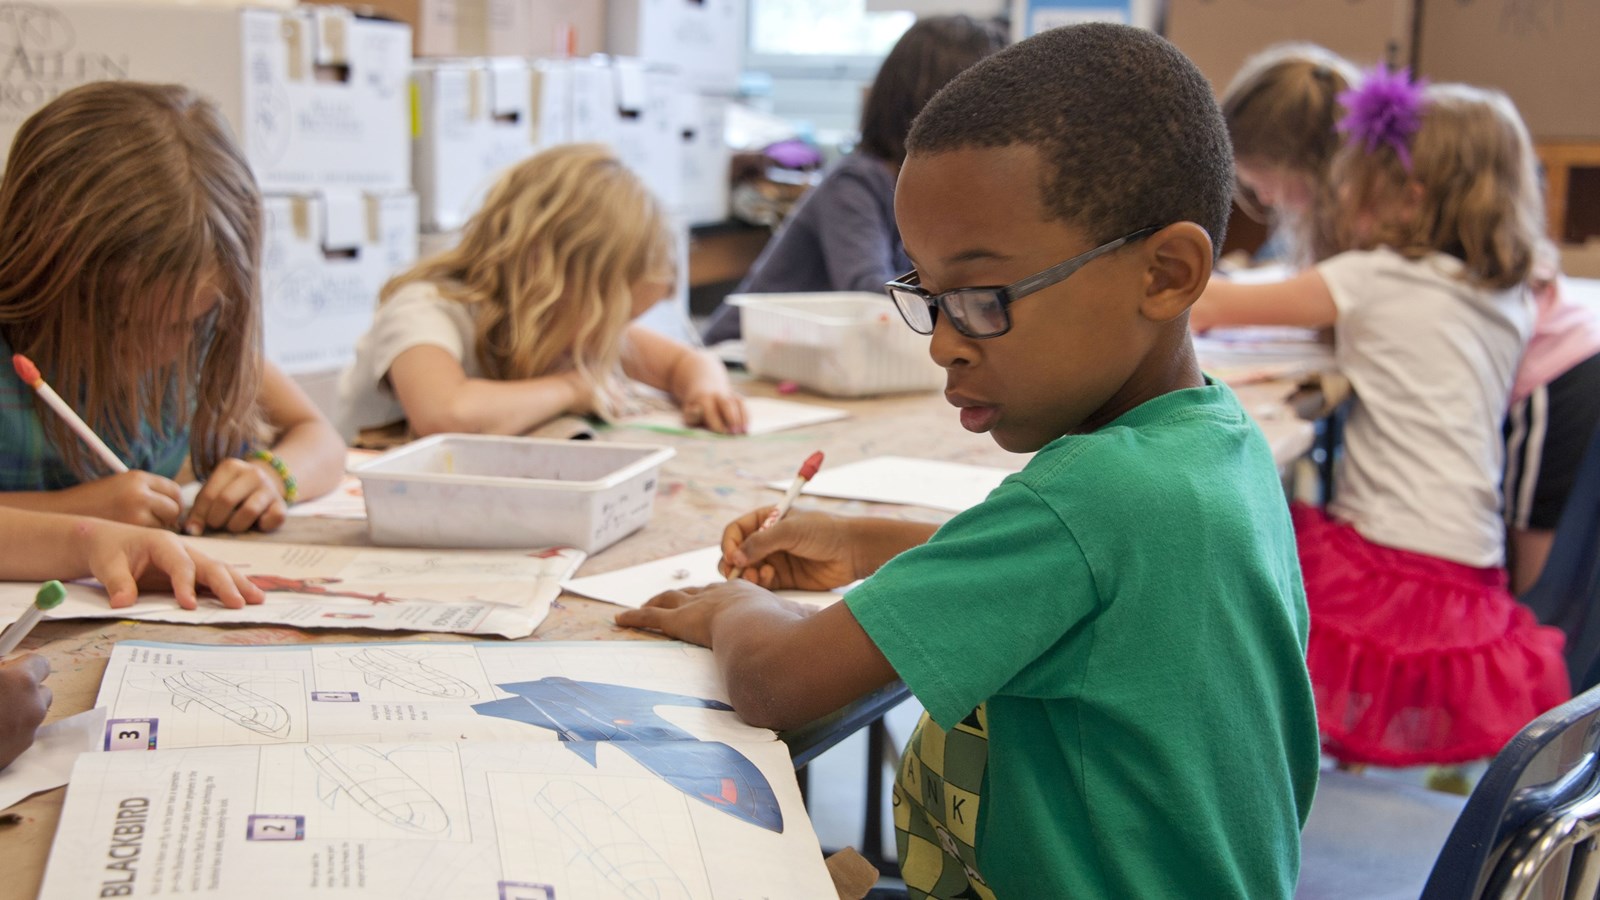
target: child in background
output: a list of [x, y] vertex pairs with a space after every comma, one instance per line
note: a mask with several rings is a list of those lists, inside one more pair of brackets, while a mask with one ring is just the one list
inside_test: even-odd
[[[994, 23], [964, 15], [920, 17], [898, 40], [882, 63], [863, 104], [860, 124], [861, 140], [854, 151], [834, 165], [820, 183], [810, 190], [782, 225], [736, 289], [736, 293], [851, 291], [880, 292], [887, 281], [910, 267], [894, 219], [893, 200], [896, 176], [905, 155], [905, 139], [914, 118], [937, 91], [958, 73], [1006, 45], [1005, 32]], [[713, 314], [702, 332], [707, 344], [736, 339], [741, 335], [739, 308], [723, 303]]]
[[[6, 364], [0, 376], [0, 505], [97, 517], [198, 533], [206, 528], [275, 530], [283, 522], [288, 503], [330, 491], [343, 475], [344, 447], [336, 432], [294, 384], [260, 355], [260, 197], [248, 166], [214, 105], [184, 87], [104, 81], [69, 90], [27, 119], [16, 135], [0, 189], [0, 358], [22, 353], [36, 363], [45, 379], [111, 447], [131, 471], [110, 476], [75, 435]], [[204, 484], [188, 513], [182, 511], [177, 476], [187, 461]]]
[[[197, 609], [197, 587], [207, 587], [226, 608], [263, 603], [263, 593], [231, 568], [191, 548], [170, 533], [95, 519], [0, 508], [0, 543], [7, 551], [0, 563], [0, 580], [30, 581], [63, 580], [93, 577], [105, 586], [112, 609], [133, 605], [139, 589], [172, 590], [181, 608]], [[41, 656], [26, 652], [0, 660], [0, 770], [27, 749], [51, 702], [51, 690], [42, 683], [49, 673], [49, 663]]]
[[1220, 102], [1232, 143], [1239, 190], [1237, 199], [1248, 214], [1273, 226], [1269, 243], [1256, 254], [1260, 262], [1284, 261], [1298, 267], [1313, 263], [1327, 247], [1327, 239], [1314, 234], [1318, 220], [1312, 210], [1328, 189], [1328, 166], [1340, 142], [1334, 126], [1342, 113], [1337, 97], [1359, 79], [1356, 66], [1336, 54], [1314, 44], [1292, 43], [1274, 46], [1248, 60], [1226, 89]]
[[[1307, 622], [1287, 508], [1269, 446], [1227, 387], [1202, 377], [1188, 336], [1186, 310], [1203, 291], [1222, 240], [1234, 185], [1227, 134], [1207, 80], [1173, 46], [1143, 29], [1101, 24], [1050, 29], [972, 66], [932, 99], [911, 130], [896, 196], [897, 221], [916, 270], [888, 286], [908, 325], [931, 336], [930, 354], [947, 372], [946, 396], [969, 431], [990, 433], [1002, 448], [1035, 456], [982, 502], [938, 528], [900, 521], [800, 513], [759, 531], [766, 509], [746, 515], [723, 532], [724, 569], [742, 580], [662, 595], [616, 619], [711, 647], [741, 716], [778, 729], [806, 723], [900, 677], [928, 710], [904, 753], [894, 799], [901, 871], [913, 897], [1125, 897], [1290, 898], [1296, 885], [1300, 837], [1319, 768], [1313, 702], [1303, 660]], [[837, 605], [809, 615], [784, 605], [769, 588], [836, 588], [866, 578]]]
[[[1507, 560], [1512, 592], [1521, 595], [1535, 583], [1553, 544], [1555, 527], [1575, 482], [1585, 449], [1600, 423], [1600, 314], [1564, 295], [1553, 245], [1544, 240], [1531, 281], [1536, 313], [1533, 330], [1518, 368], [1505, 425], [1504, 517], [1509, 535]], [[1328, 227], [1334, 217], [1315, 215], [1314, 205], [1328, 202], [1328, 167], [1339, 141], [1334, 125], [1342, 114], [1337, 95], [1359, 79], [1353, 65], [1328, 51], [1310, 44], [1288, 44], [1269, 49], [1246, 63], [1221, 100], [1233, 145], [1243, 207], [1265, 207], [1277, 226], [1268, 245], [1287, 250], [1287, 260], [1299, 267], [1321, 260], [1337, 251]]]
[[1354, 387], [1336, 496], [1325, 511], [1296, 505], [1294, 517], [1312, 624], [1308, 658], [1326, 750], [1343, 761], [1394, 766], [1460, 762], [1491, 756], [1528, 721], [1569, 696], [1560, 631], [1541, 627], [1507, 591], [1500, 503], [1502, 416], [1533, 317], [1527, 286], [1544, 224], [1531, 144], [1516, 110], [1502, 94], [1456, 85], [1417, 86], [1379, 70], [1344, 101], [1351, 114], [1340, 124], [1348, 140], [1333, 164], [1340, 195], [1330, 212], [1343, 252], [1286, 282], [1250, 286], [1214, 281], [1191, 313], [1191, 325], [1271, 324], [1334, 329], [1336, 365]]
[[370, 430], [405, 421], [416, 435], [444, 432], [522, 434], [567, 414], [611, 417], [620, 411], [623, 390], [616, 371], [670, 394], [682, 409], [685, 423], [724, 433], [744, 432], [745, 408], [718, 360], [632, 322], [672, 292], [675, 282], [674, 243], [664, 211], [640, 180], [603, 146], [579, 143], [545, 151], [511, 168], [490, 192], [481, 210], [465, 225], [459, 245], [394, 278], [384, 287], [374, 326], [358, 345], [356, 362], [342, 375], [340, 393], [347, 427]]

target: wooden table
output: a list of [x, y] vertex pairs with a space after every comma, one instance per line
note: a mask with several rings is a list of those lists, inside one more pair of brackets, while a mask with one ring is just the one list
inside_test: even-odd
[[[795, 431], [750, 438], [697, 437], [623, 428], [604, 431], [600, 439], [670, 445], [678, 454], [663, 467], [653, 518], [647, 527], [589, 559], [582, 571], [591, 574], [641, 563], [717, 543], [724, 524], [749, 509], [776, 500], [778, 495], [762, 486], [770, 480], [790, 478], [799, 462], [814, 449], [825, 449], [831, 466], [887, 455], [937, 458], [955, 462], [1020, 468], [1025, 459], [999, 449], [989, 437], [965, 432], [939, 393], [852, 401], [800, 397], [850, 410], [849, 419]], [[311, 642], [411, 640], [473, 640], [473, 636], [257, 626], [205, 626], [110, 620], [45, 621], [23, 645], [49, 658], [53, 671], [49, 684], [55, 694], [50, 721], [91, 708], [113, 645], [124, 640], [251, 645]], [[0, 828], [0, 898], [32, 897], [37, 893], [66, 790], [58, 789], [32, 797], [11, 809], [23, 817], [22, 824]], [[655, 640], [657, 636], [616, 627], [611, 621], [618, 607], [565, 594], [530, 640]], [[1303, 454], [1312, 445], [1311, 425], [1295, 419], [1281, 406], [1290, 386], [1275, 382], [1238, 388], [1244, 406], [1261, 423], [1281, 467]], [[366, 544], [365, 523], [294, 518], [277, 534], [246, 539], [353, 545]], [[833, 511], [941, 523], [949, 514], [927, 509], [812, 498], [801, 502]], [[814, 731], [804, 740], [806, 760], [858, 726], [861, 713], [829, 717], [842, 724], [819, 737]], [[775, 396], [770, 384], [751, 382], [741, 386], [752, 395]], [[898, 697], [878, 696], [879, 704], [898, 702]]]

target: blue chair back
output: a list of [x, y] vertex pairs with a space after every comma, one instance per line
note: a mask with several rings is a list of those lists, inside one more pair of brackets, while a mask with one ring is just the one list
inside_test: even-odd
[[1600, 788], [1600, 688], [1593, 689], [1546, 713], [1524, 728], [1495, 758], [1467, 802], [1439, 854], [1422, 895], [1422, 900], [1470, 900], [1501, 896], [1512, 867], [1529, 853], [1530, 835], [1547, 831], [1546, 823], [1573, 808], [1593, 803]]
[[1551, 554], [1537, 582], [1521, 598], [1542, 623], [1561, 628], [1567, 637], [1566, 658], [1574, 696], [1600, 683], [1600, 430], [1586, 449], [1580, 473], [1559, 520]]

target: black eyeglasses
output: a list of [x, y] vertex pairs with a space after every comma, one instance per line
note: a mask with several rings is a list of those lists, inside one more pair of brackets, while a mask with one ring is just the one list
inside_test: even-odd
[[934, 295], [920, 287], [918, 274], [914, 271], [886, 284], [886, 288], [907, 325], [919, 334], [933, 334], [936, 311], [942, 311], [961, 334], [972, 339], [993, 338], [1007, 333], [1012, 328], [1008, 307], [1024, 297], [1065, 280], [1088, 263], [1129, 243], [1145, 238], [1159, 230], [1160, 226], [1150, 226], [1104, 244], [1010, 285], [961, 288]]

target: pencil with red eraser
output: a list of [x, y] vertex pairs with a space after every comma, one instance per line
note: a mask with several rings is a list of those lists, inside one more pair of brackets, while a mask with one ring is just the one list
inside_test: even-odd
[[[824, 452], [818, 451], [810, 455], [802, 465], [779, 503], [757, 529], [757, 533], [768, 529], [782, 519], [788, 512], [808, 481], [816, 475], [824, 459]], [[728, 575], [729, 581], [738, 577], [738, 569], [733, 569]]]
[[19, 378], [34, 389], [39, 395], [97, 455], [114, 473], [121, 474], [130, 470], [78, 415], [43, 379], [34, 363], [22, 354], [13, 354], [13, 366]]

